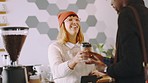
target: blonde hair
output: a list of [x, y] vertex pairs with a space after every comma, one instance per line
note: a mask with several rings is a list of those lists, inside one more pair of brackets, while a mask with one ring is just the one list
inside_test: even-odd
[[[59, 35], [58, 33], [57, 39], [60, 43], [64, 44], [69, 41], [68, 36], [68, 32], [67, 32], [64, 24], [63, 22], [60, 28]], [[79, 24], [79, 31], [76, 38], [76, 42], [82, 43], [84, 40], [84, 38], [81, 27], [80, 26]]]

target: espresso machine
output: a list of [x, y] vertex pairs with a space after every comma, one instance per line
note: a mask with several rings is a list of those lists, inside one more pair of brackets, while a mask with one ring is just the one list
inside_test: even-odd
[[19, 65], [18, 60], [18, 59], [20, 55], [21, 50], [27, 36], [29, 29], [28, 27], [2, 27], [1, 29], [0, 27], [2, 38], [3, 38], [4, 46], [7, 52], [8, 52], [8, 56], [10, 57], [10, 65], [6, 65], [3, 67], [2, 76], [2, 83], [28, 83], [28, 80], [26, 68], [25, 66]]

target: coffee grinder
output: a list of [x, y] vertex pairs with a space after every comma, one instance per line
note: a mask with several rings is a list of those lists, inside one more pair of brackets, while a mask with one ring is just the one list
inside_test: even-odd
[[2, 77], [2, 83], [28, 83], [27, 72], [25, 66], [19, 65], [18, 63], [18, 59], [20, 55], [21, 49], [23, 45], [25, 40], [28, 33], [29, 28], [27, 27], [4, 27], [0, 28], [4, 44], [4, 46], [7, 52], [8, 52], [8, 56], [10, 57], [10, 65], [7, 65], [3, 67], [2, 75], [3, 79]]

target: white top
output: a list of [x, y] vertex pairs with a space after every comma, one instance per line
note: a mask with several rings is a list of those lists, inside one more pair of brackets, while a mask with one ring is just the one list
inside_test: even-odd
[[61, 44], [56, 41], [56, 42], [53, 43], [49, 46], [48, 53], [49, 62], [52, 74], [53, 74], [53, 78], [55, 82], [56, 83], [80, 83], [81, 77], [81, 76], [85, 76], [89, 74], [91, 71], [95, 70], [95, 65], [91, 64], [92, 65], [88, 64], [85, 64], [84, 62], [77, 64], [73, 70], [71, 70], [68, 66], [68, 60], [72, 59], [77, 53], [79, 50], [80, 52], [80, 44], [73, 44], [69, 42], [65, 44]]

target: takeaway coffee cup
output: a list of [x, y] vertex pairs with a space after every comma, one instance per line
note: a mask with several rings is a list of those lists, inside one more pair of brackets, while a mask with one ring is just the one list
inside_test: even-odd
[[[88, 42], [83, 42], [81, 45], [81, 51], [92, 51], [92, 47], [90, 43]], [[89, 60], [89, 56], [83, 56], [82, 58], [84, 62], [88, 61]]]

